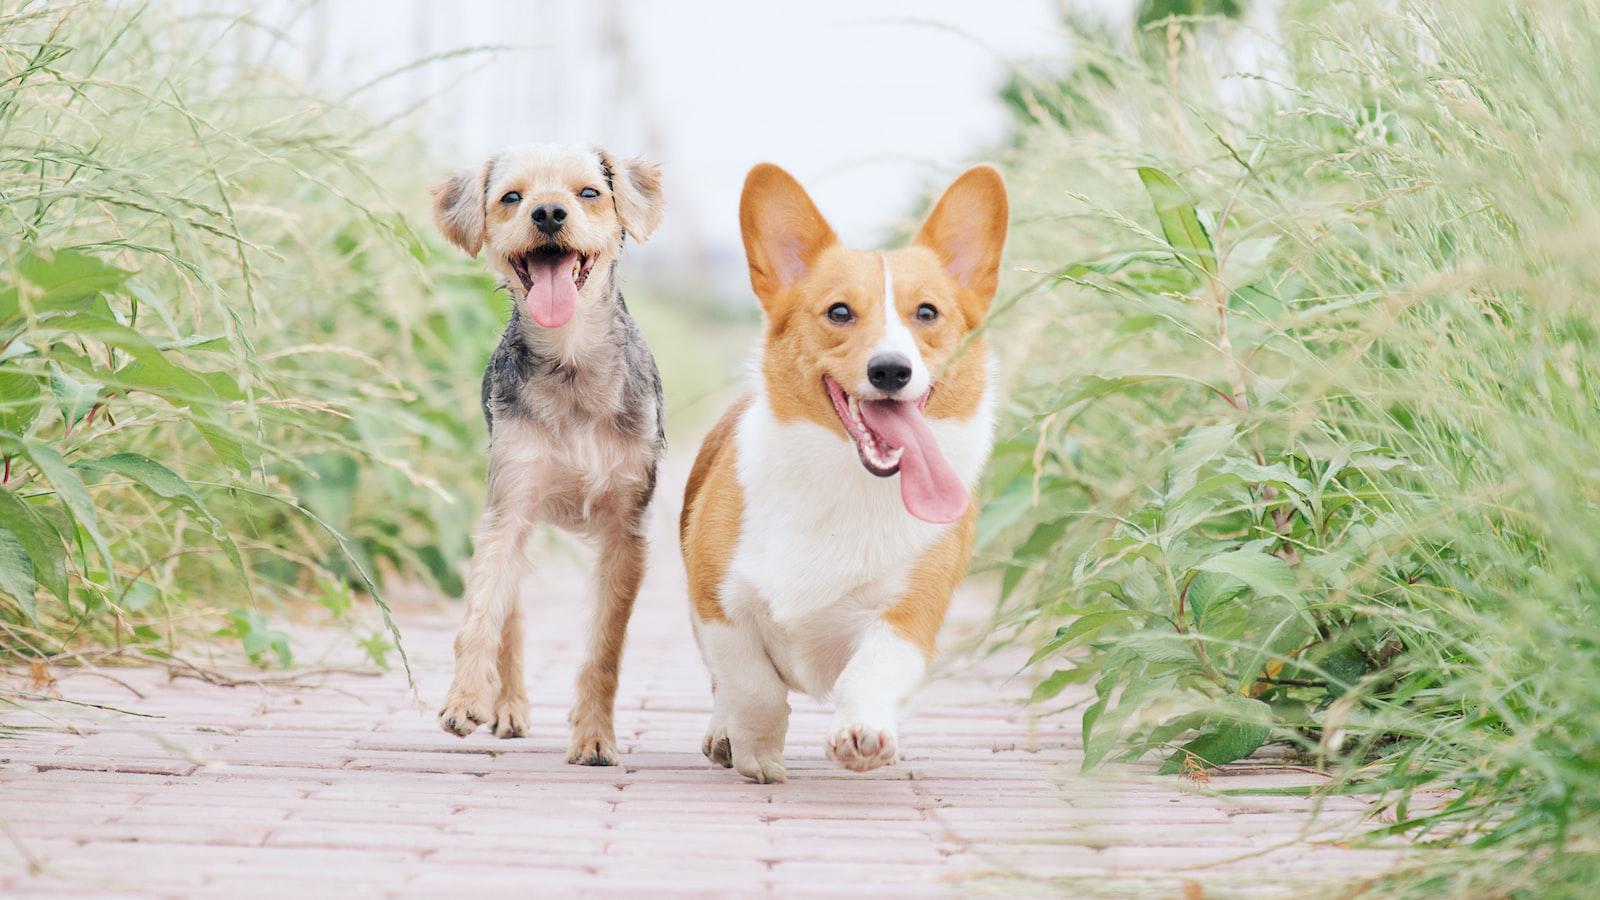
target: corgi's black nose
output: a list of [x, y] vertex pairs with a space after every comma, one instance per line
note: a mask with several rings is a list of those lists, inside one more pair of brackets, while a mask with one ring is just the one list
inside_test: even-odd
[[874, 387], [887, 392], [894, 392], [905, 386], [911, 380], [912, 368], [909, 360], [898, 354], [884, 354], [872, 358], [868, 365], [868, 380]]
[[554, 235], [562, 229], [567, 213], [565, 207], [559, 204], [539, 204], [532, 212], [532, 219], [538, 229], [546, 235]]

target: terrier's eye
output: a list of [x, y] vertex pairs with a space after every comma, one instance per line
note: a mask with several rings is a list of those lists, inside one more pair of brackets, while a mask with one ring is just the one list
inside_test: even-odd
[[854, 314], [848, 305], [841, 303], [836, 303], [828, 308], [826, 314], [830, 321], [839, 324], [846, 324], [850, 322], [854, 319]]
[[520, 202], [522, 198], [521, 193], [514, 191], [509, 191], [500, 198], [500, 202], [504, 204], [512, 204]]
[[585, 187], [579, 191], [579, 197], [586, 199], [596, 199], [599, 195], [599, 191], [593, 187]]
[[916, 311], [916, 317], [919, 322], [928, 323], [935, 321], [939, 315], [938, 310], [931, 304], [924, 303], [919, 306]]

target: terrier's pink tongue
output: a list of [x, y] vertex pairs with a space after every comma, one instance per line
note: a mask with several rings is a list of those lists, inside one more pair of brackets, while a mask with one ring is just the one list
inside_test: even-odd
[[545, 256], [529, 262], [527, 272], [531, 280], [526, 299], [528, 312], [539, 325], [549, 328], [561, 327], [571, 319], [577, 303], [577, 286], [572, 273], [578, 254], [570, 253], [549, 262]]
[[965, 486], [941, 454], [922, 412], [914, 402], [881, 401], [863, 401], [860, 405], [864, 422], [890, 446], [903, 449], [899, 470], [902, 499], [907, 511], [918, 519], [941, 524], [956, 521], [966, 512], [968, 498]]

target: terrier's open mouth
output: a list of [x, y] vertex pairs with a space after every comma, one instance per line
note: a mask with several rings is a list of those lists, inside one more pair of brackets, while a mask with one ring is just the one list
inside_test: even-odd
[[547, 245], [508, 259], [525, 291], [525, 301], [529, 315], [540, 325], [549, 328], [561, 327], [570, 320], [576, 307], [578, 293], [586, 283], [595, 258], [572, 250]]

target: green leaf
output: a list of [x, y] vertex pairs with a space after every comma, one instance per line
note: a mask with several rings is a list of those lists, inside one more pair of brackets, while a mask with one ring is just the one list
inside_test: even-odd
[[1322, 667], [1329, 675], [1329, 682], [1326, 692], [1326, 698], [1329, 702], [1342, 696], [1362, 678], [1366, 671], [1366, 660], [1354, 643], [1345, 643], [1334, 650], [1323, 660]]
[[1210, 391], [1219, 391], [1204, 380], [1188, 373], [1150, 369], [1136, 374], [1128, 374], [1109, 378], [1092, 375], [1074, 379], [1074, 387], [1038, 410], [1041, 414], [1065, 409], [1078, 403], [1129, 390], [1144, 384], [1172, 381], [1184, 382], [1202, 387]]
[[[133, 362], [105, 376], [121, 388], [141, 390], [157, 395], [177, 405], [186, 405], [196, 402], [216, 402], [219, 395], [211, 381], [169, 359], [147, 338], [133, 329], [114, 321], [86, 314], [70, 314], [49, 319], [40, 323], [40, 331], [51, 330], [62, 332], [74, 337], [92, 339], [120, 349], [132, 357]], [[236, 389], [224, 398], [231, 400], [241, 399]]]
[[1139, 167], [1137, 171], [1153, 203], [1163, 235], [1185, 261], [1212, 275], [1217, 271], [1215, 253], [1211, 240], [1197, 214], [1195, 206], [1188, 193], [1163, 171], [1152, 167]]
[[[110, 265], [96, 257], [68, 250], [46, 253], [33, 252], [23, 257], [17, 262], [17, 274], [32, 287], [28, 300], [35, 313], [80, 307], [102, 293], [120, 287], [133, 273]], [[17, 284], [11, 284], [0, 290], [0, 322], [17, 314], [20, 309]]]
[[140, 581], [129, 585], [122, 597], [119, 605], [127, 612], [137, 612], [149, 606], [157, 597], [159, 592], [153, 584], [144, 581]]
[[133, 453], [120, 453], [98, 459], [77, 461], [73, 466], [84, 471], [117, 474], [126, 477], [158, 496], [175, 502], [191, 510], [208, 524], [211, 535], [241, 574], [247, 573], [236, 545], [220, 520], [215, 517], [188, 483], [169, 468], [147, 457]]
[[1195, 485], [1199, 471], [1222, 454], [1233, 444], [1237, 433], [1236, 424], [1230, 423], [1192, 428], [1179, 439], [1173, 452], [1171, 466], [1172, 472], [1170, 485], [1167, 494], [1169, 502], [1185, 496]]
[[[1285, 634], [1290, 625], [1301, 618], [1299, 611], [1291, 611], [1286, 615], [1282, 616], [1266, 637], [1256, 645], [1248, 662], [1241, 668], [1236, 690], [1241, 694], [1247, 693], [1261, 675], [1270, 657], [1276, 651], [1280, 653], [1293, 648], [1279, 647], [1280, 637]], [[1264, 621], [1268, 619], [1267, 610], [1259, 610], [1255, 612], [1256, 617]]]
[[1213, 726], [1169, 756], [1157, 774], [1169, 775], [1179, 773], [1185, 760], [1192, 760], [1201, 767], [1217, 767], [1248, 756], [1265, 744], [1270, 734], [1271, 708], [1261, 701], [1235, 697], [1230, 699], [1230, 706], [1234, 710], [1225, 721]]
[[1185, 759], [1191, 759], [1201, 767], [1218, 767], [1250, 755], [1265, 743], [1270, 733], [1268, 726], [1242, 722], [1229, 722], [1209, 730], [1182, 747], [1167, 759], [1157, 774], [1165, 775], [1178, 774]]
[[74, 463], [73, 467], [81, 470], [102, 473], [120, 474], [133, 480], [163, 498], [180, 501], [210, 519], [210, 514], [204, 508], [199, 497], [183, 479], [167, 467], [144, 456], [133, 453], [121, 453], [97, 459], [83, 459]]
[[65, 372], [53, 359], [50, 363], [51, 374], [50, 379], [51, 389], [68, 430], [82, 420], [95, 405], [104, 386], [97, 381], [80, 381]]
[[1032, 506], [1032, 472], [1028, 469], [990, 499], [984, 506], [978, 524], [976, 546], [981, 549], [985, 547], [1001, 533], [1021, 519]]
[[386, 671], [390, 669], [388, 653], [396, 648], [382, 633], [374, 632], [367, 637], [358, 641], [358, 645], [364, 650], [369, 661], [382, 670]]
[[1032, 655], [1027, 663], [1031, 665], [1063, 648], [1068, 646], [1108, 625], [1144, 614], [1133, 610], [1114, 610], [1087, 614], [1079, 617], [1069, 624], [1059, 628], [1053, 638]]
[[0, 372], [0, 429], [22, 434], [35, 419], [41, 407], [42, 390], [36, 377], [32, 374], [8, 369]]
[[38, 512], [8, 489], [0, 488], [0, 526], [10, 531], [27, 553], [31, 561], [33, 574], [39, 585], [64, 602], [67, 598], [68, 585], [65, 565], [66, 553], [59, 534]]
[[260, 613], [252, 609], [234, 610], [230, 615], [231, 625], [220, 633], [239, 638], [247, 655], [253, 663], [265, 666], [267, 653], [275, 655], [282, 666], [287, 668], [292, 662], [292, 654], [286, 633], [269, 627]]
[[1030, 535], [1012, 554], [1014, 559], [1019, 562], [1030, 562], [1044, 558], [1059, 540], [1067, 527], [1068, 519], [1063, 518], [1040, 523]]
[[1195, 569], [1235, 577], [1263, 597], [1278, 597], [1292, 600], [1297, 593], [1293, 571], [1282, 559], [1260, 551], [1251, 549], [1240, 549], [1219, 554], [1197, 565]]
[[1036, 526], [1027, 539], [1012, 552], [1014, 564], [1007, 566], [1002, 582], [1002, 597], [1008, 596], [1028, 570], [1031, 564], [1045, 557], [1060, 539], [1068, 523], [1066, 518], [1043, 522]]
[[8, 528], [0, 527], [0, 590], [16, 599], [29, 619], [37, 622], [36, 599], [34, 595], [36, 585], [34, 571], [30, 557], [17, 537]]
[[24, 456], [29, 459], [52, 486], [65, 507], [69, 510], [77, 524], [89, 536], [104, 564], [107, 578], [113, 590], [118, 588], [113, 559], [108, 543], [101, 533], [96, 509], [80, 477], [52, 447], [23, 438], [11, 432], [0, 430], [0, 442], [8, 441], [20, 447]]
[[193, 425], [207, 443], [223, 462], [239, 474], [249, 476], [251, 469], [251, 464], [244, 451], [243, 445], [227, 434], [223, 428], [200, 421], [193, 421]]
[[1092, 666], [1079, 666], [1074, 668], [1057, 670], [1036, 686], [1029, 699], [1028, 703], [1038, 703], [1055, 697], [1069, 685], [1085, 681], [1097, 670]]
[[1266, 483], [1292, 490], [1303, 496], [1311, 494], [1313, 489], [1310, 483], [1297, 475], [1285, 464], [1280, 462], [1269, 465], [1262, 465], [1246, 459], [1230, 459], [1221, 467], [1226, 471], [1233, 473], [1250, 482], [1257, 483]]
[[1194, 618], [1197, 623], [1201, 621], [1214, 604], [1228, 599], [1245, 589], [1237, 580], [1210, 572], [1198, 572], [1189, 583], [1189, 588], [1185, 596], [1189, 607], [1193, 610]]
[[1189, 639], [1172, 630], [1160, 631], [1146, 630], [1127, 635], [1115, 641], [1117, 647], [1147, 661], [1155, 663], [1195, 663], [1197, 659]]

